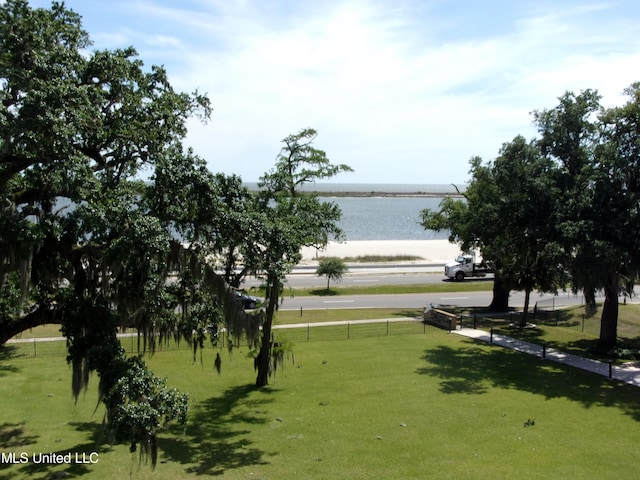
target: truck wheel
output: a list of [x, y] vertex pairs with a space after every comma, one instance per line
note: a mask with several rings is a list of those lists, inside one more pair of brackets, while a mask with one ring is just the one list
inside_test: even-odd
[[464, 273], [460, 271], [458, 272], [457, 272], [455, 276], [455, 280], [461, 282], [459, 281], [463, 281], [464, 277]]

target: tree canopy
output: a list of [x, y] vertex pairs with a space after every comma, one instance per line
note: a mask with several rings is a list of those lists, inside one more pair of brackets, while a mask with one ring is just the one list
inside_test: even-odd
[[[204, 260], [204, 244], [212, 238], [196, 227], [203, 216], [210, 226], [215, 216], [202, 205], [218, 208], [219, 202], [206, 202], [217, 195], [202, 161], [181, 146], [188, 118], [194, 115], [206, 119], [212, 114], [208, 98], [196, 92], [189, 94], [174, 91], [163, 67], [146, 69], [133, 48], [88, 52], [91, 42], [77, 14], [54, 2], [51, 9], [31, 8], [25, 0], [9, 0], [0, 5], [0, 207], [0, 343], [25, 330], [46, 323], [61, 324], [68, 343], [68, 360], [73, 367], [72, 389], [76, 398], [89, 379], [89, 372], [96, 371], [100, 378], [100, 396], [107, 408], [108, 426], [117, 438], [156, 458], [156, 429], [167, 420], [186, 421], [187, 397], [166, 387], [141, 361], [125, 357], [116, 337], [118, 328], [135, 327], [143, 334], [146, 350], [169, 336], [184, 337], [196, 345], [201, 344], [205, 329], [216, 336], [218, 322], [224, 312], [228, 318], [243, 314], [222, 280]], [[142, 382], [137, 390], [125, 386], [135, 378]], [[144, 174], [152, 176], [152, 183], [140, 181]], [[177, 281], [168, 283], [169, 274], [177, 274]]]
[[[272, 340], [271, 327], [284, 275], [300, 260], [300, 248], [305, 245], [324, 246], [330, 237], [340, 238], [338, 206], [297, 191], [303, 183], [332, 177], [350, 167], [330, 164], [325, 153], [312, 145], [318, 133], [308, 128], [285, 138], [273, 170], [263, 176], [261, 192], [250, 192], [237, 176], [210, 173], [205, 162], [183, 146], [187, 120], [195, 115], [206, 122], [212, 111], [207, 96], [174, 91], [162, 66], [146, 69], [133, 48], [88, 52], [91, 44], [78, 15], [55, 2], [50, 9], [31, 9], [25, 0], [8, 0], [0, 6], [0, 225], [0, 345], [22, 331], [43, 324], [59, 324], [66, 338], [75, 398], [88, 384], [91, 372], [98, 373], [100, 400], [105, 404], [109, 438], [130, 443], [131, 449], [149, 455], [155, 466], [158, 428], [168, 421], [187, 421], [188, 396], [170, 388], [146, 367], [141, 355], [169, 338], [186, 340], [192, 345], [194, 358], [207, 337], [216, 344], [223, 328], [231, 335], [230, 348], [244, 338], [257, 350], [258, 385], [267, 385], [276, 346]], [[246, 312], [233, 291], [247, 274], [264, 277], [268, 286], [266, 311]], [[133, 358], [125, 355], [116, 334], [122, 328], [135, 328], [142, 336], [141, 354]]]
[[316, 275], [321, 276], [327, 276], [327, 292], [329, 289], [330, 280], [339, 281], [348, 271], [348, 267], [344, 261], [340, 258], [334, 257], [324, 257], [319, 260], [320, 261], [316, 270]]
[[274, 342], [272, 338], [272, 322], [278, 303], [284, 277], [301, 259], [300, 249], [305, 246], [323, 247], [331, 238], [340, 239], [343, 235], [337, 224], [342, 212], [334, 202], [321, 202], [315, 194], [300, 195], [299, 189], [304, 183], [331, 178], [341, 172], [352, 171], [348, 165], [331, 165], [324, 151], [316, 149], [312, 144], [318, 134], [315, 130], [307, 128], [282, 140], [283, 145], [277, 158], [275, 167], [260, 179], [259, 185], [262, 189], [259, 194], [258, 207], [254, 212], [256, 228], [248, 232], [248, 245], [253, 245], [253, 252], [248, 252], [247, 259], [254, 273], [265, 278], [267, 287], [267, 303], [260, 347], [256, 360], [257, 375], [256, 386], [268, 385]]
[[578, 94], [568, 92], [559, 98], [558, 107], [533, 113], [541, 137], [528, 142], [520, 136], [503, 145], [495, 161], [486, 163], [476, 157], [471, 160], [471, 181], [464, 193], [465, 201], [444, 199], [438, 211], [423, 210], [422, 214], [424, 227], [436, 230], [449, 229], [451, 241], [458, 242], [464, 250], [475, 248], [481, 249], [483, 259], [494, 264], [496, 272], [493, 307], [498, 310], [508, 307], [508, 292], [512, 289], [524, 290], [526, 294], [524, 313], [526, 318], [529, 294], [532, 290], [553, 291], [571, 283], [575, 291], [584, 291], [588, 309], [595, 305], [595, 292], [602, 289], [605, 298], [597, 350], [608, 351], [616, 345], [618, 298], [622, 288], [630, 293], [639, 270], [637, 251], [640, 247], [638, 232], [640, 221], [640, 189], [638, 133], [640, 129], [640, 84], [634, 84], [625, 91], [629, 98], [625, 105], [608, 109], [601, 107], [598, 92], [589, 89]]

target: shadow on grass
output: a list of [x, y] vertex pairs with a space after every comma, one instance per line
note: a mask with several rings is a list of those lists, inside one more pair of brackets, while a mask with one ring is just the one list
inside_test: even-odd
[[[31, 479], [38, 479], [47, 480], [53, 478], [69, 478], [82, 477], [92, 474], [92, 469], [89, 460], [91, 452], [95, 452], [95, 445], [91, 443], [86, 443], [62, 450], [51, 452], [41, 452], [29, 453], [29, 462], [20, 467], [20, 471], [25, 474]], [[52, 453], [57, 456], [72, 455], [59, 464], [48, 463], [46, 457], [39, 457], [40, 454], [47, 455]], [[82, 463], [83, 457], [87, 463]], [[85, 452], [85, 457], [82, 456]]]
[[0, 367], [0, 377], [4, 376], [10, 373], [15, 373], [19, 371], [19, 369], [13, 365], [5, 363], [9, 360], [17, 357], [17, 348], [13, 346], [2, 345], [0, 348]]
[[4, 450], [13, 449], [26, 446], [35, 443], [37, 439], [37, 436], [33, 436], [28, 434], [25, 428], [25, 422], [17, 424], [6, 422], [0, 425], [0, 449]]
[[396, 312], [393, 313], [393, 316], [402, 318], [406, 317], [411, 318], [422, 318], [422, 311], [418, 309], [408, 310], [400, 310]]
[[104, 426], [95, 422], [72, 422], [68, 424], [86, 435], [88, 441], [57, 451], [33, 452], [36, 456], [40, 453], [45, 454], [51, 453], [64, 456], [71, 453], [71, 457], [65, 458], [62, 465], [51, 464], [46, 461], [37, 464], [35, 460], [30, 454], [29, 462], [20, 467], [20, 471], [26, 474], [30, 478], [40, 478], [44, 479], [55, 478], [70, 478], [86, 476], [92, 474], [91, 454], [94, 452], [99, 454], [112, 450], [111, 446], [108, 441]]
[[265, 405], [273, 401], [268, 397], [270, 389], [259, 389], [251, 384], [228, 389], [219, 397], [212, 397], [192, 407], [193, 413], [190, 418], [190, 422], [185, 431], [177, 427], [172, 428], [174, 435], [168, 438], [164, 437], [159, 438], [158, 444], [161, 451], [160, 460], [165, 457], [170, 461], [188, 465], [187, 471], [203, 475], [222, 475], [228, 470], [245, 466], [265, 464], [264, 452], [252, 446], [253, 442], [250, 438], [251, 431], [241, 428], [245, 424], [262, 424], [267, 422]]
[[335, 290], [330, 288], [330, 289], [323, 288], [321, 289], [316, 289], [309, 291], [310, 295], [317, 296], [335, 296], [339, 295], [339, 292]]
[[440, 378], [440, 391], [449, 394], [484, 394], [491, 388], [515, 389], [543, 396], [547, 399], [566, 398], [580, 403], [586, 407], [599, 406], [612, 406], [620, 408], [637, 421], [640, 421], [640, 404], [637, 400], [637, 387], [617, 383], [604, 377], [570, 367], [547, 361], [511, 350], [498, 347], [487, 347], [475, 345], [472, 340], [464, 340], [462, 345], [456, 348], [441, 345], [426, 351], [422, 358], [427, 364], [418, 369], [417, 373]]

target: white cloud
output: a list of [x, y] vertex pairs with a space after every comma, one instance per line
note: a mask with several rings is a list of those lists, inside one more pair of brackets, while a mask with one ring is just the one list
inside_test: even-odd
[[101, 16], [118, 13], [121, 20], [101, 26], [85, 1], [67, 1], [89, 21], [89, 30], [95, 41], [135, 45], [145, 63], [164, 64], [176, 89], [209, 93], [215, 113], [207, 126], [192, 121], [188, 141], [199, 154], [210, 161], [211, 169], [240, 174], [251, 182], [271, 167], [283, 137], [309, 125], [319, 130], [318, 147], [325, 149], [332, 160], [351, 164], [357, 171], [345, 181], [373, 182], [451, 182], [467, 175], [469, 157], [477, 154], [489, 159], [496, 155], [502, 143], [519, 133], [531, 138], [535, 133], [529, 111], [553, 107], [565, 90], [599, 89], [606, 105], [620, 104], [622, 89], [640, 78], [640, 43], [636, 31], [640, 11], [635, 2], [602, 3], [581, 1], [524, 3], [495, 1], [480, 5], [471, 1], [452, 2], [408, 0], [334, 0], [322, 2], [297, 2], [281, 0], [187, 0], [179, 3], [160, 0], [115, 3], [102, 7]]

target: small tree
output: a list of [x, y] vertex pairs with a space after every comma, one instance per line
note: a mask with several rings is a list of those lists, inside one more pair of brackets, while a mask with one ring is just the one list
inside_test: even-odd
[[343, 234], [337, 223], [342, 215], [339, 207], [331, 202], [322, 202], [313, 194], [300, 194], [299, 189], [304, 183], [331, 178], [342, 172], [353, 171], [348, 165], [331, 163], [324, 152], [312, 146], [317, 134], [314, 129], [303, 129], [299, 133], [286, 137], [273, 169], [260, 178], [259, 208], [252, 212], [255, 217], [246, 224], [253, 227], [247, 232], [247, 245], [251, 245], [253, 250], [245, 252], [246, 258], [255, 273], [265, 278], [267, 286], [265, 317], [262, 325], [260, 350], [256, 358], [257, 379], [255, 385], [260, 387], [268, 385], [273, 343], [272, 334], [273, 317], [277, 307], [284, 276], [301, 260], [300, 249], [305, 246], [324, 247], [330, 237], [340, 239]]
[[319, 260], [319, 265], [316, 271], [316, 275], [321, 276], [327, 276], [327, 292], [329, 289], [329, 284], [331, 279], [338, 281], [348, 272], [348, 268], [344, 261], [340, 258], [334, 257], [325, 257]]

